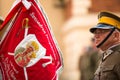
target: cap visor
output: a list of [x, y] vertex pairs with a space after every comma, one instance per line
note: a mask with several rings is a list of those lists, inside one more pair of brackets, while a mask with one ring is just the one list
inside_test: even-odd
[[93, 33], [95, 33], [93, 32], [97, 29], [111, 29], [115, 27], [109, 25], [103, 24], [98, 24], [98, 25], [92, 28], [90, 28], [90, 32]]

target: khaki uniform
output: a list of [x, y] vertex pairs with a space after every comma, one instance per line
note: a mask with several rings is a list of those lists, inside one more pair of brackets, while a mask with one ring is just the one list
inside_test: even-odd
[[113, 47], [105, 52], [102, 54], [104, 54], [100, 64], [97, 70], [96, 69], [94, 80], [120, 80], [120, 45], [116, 45], [118, 46]]

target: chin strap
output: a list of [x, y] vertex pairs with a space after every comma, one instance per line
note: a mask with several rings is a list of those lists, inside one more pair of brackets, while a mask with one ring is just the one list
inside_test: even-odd
[[105, 38], [101, 43], [96, 46], [98, 48], [105, 43], [105, 41], [109, 40], [108, 39], [115, 30], [115, 29], [114, 27], [111, 31]]

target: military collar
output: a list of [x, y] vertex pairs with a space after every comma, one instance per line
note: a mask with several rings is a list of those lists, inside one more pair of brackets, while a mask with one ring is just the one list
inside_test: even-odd
[[110, 49], [114, 51], [120, 51], [120, 44], [116, 44], [118, 45], [113, 45]]
[[120, 44], [116, 44], [118, 45], [114, 45], [110, 47], [110, 48], [103, 52], [103, 58], [102, 59], [103, 61], [115, 51], [120, 51]]

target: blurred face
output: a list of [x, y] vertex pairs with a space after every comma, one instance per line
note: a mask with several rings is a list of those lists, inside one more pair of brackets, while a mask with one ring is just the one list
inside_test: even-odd
[[[111, 29], [96, 29], [94, 33], [95, 43], [96, 46], [100, 44], [106, 37], [111, 31]], [[104, 42], [99, 48], [103, 49], [104, 48], [109, 47], [112, 42], [113, 44], [113, 36], [112, 38], [113, 33], [107, 40], [107, 41]]]

